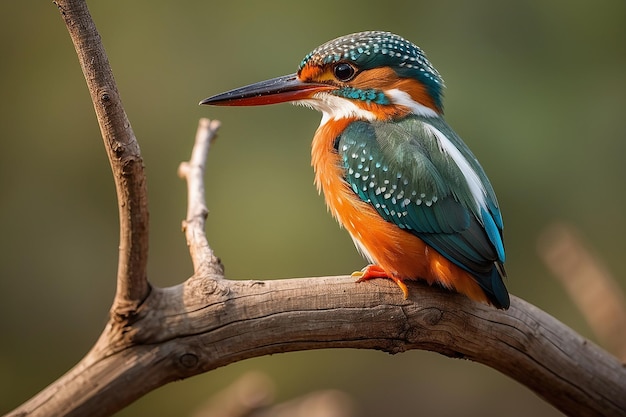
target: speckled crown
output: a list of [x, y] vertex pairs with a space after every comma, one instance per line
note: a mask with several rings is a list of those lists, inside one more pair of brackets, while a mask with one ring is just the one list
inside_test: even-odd
[[403, 38], [390, 32], [376, 31], [366, 31], [343, 36], [325, 43], [306, 55], [299, 65], [299, 71], [306, 65], [323, 65], [340, 61], [351, 61], [361, 69], [365, 70], [385, 66], [392, 68], [400, 77], [415, 78], [425, 84], [434, 99], [440, 104], [442, 90], [444, 83], [438, 72], [427, 59], [425, 54], [419, 47]]

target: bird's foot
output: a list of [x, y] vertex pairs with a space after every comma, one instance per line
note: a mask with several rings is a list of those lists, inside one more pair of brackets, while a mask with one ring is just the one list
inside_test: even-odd
[[389, 279], [395, 282], [402, 291], [405, 299], [407, 299], [409, 294], [407, 286], [398, 278], [394, 276], [387, 273], [384, 269], [377, 265], [372, 264], [363, 268], [362, 270], [353, 272], [351, 275], [352, 277], [357, 278], [357, 282], [367, 281], [368, 280], [378, 278], [382, 278]]

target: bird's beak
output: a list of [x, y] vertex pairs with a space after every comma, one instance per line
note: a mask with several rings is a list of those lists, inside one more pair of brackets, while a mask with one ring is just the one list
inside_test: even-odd
[[240, 106], [245, 106], [266, 105], [301, 100], [311, 98], [316, 92], [335, 89], [336, 87], [328, 84], [300, 81], [296, 73], [256, 83], [212, 96], [201, 101], [199, 105]]

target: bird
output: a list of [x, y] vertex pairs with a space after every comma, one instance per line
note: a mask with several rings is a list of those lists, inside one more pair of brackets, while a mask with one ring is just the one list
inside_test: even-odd
[[321, 111], [322, 118], [312, 140], [311, 155], [315, 186], [324, 196], [328, 210], [349, 233], [356, 247], [370, 264], [353, 274], [360, 282], [380, 277], [390, 279], [401, 289], [405, 299], [409, 296], [407, 281], [422, 280], [499, 309], [509, 309], [510, 299], [504, 281], [506, 277], [502, 216], [493, 187], [476, 157], [443, 118], [443, 79], [418, 46], [398, 35], [384, 31], [365, 31], [342, 36], [323, 44], [304, 56], [295, 73], [237, 88], [202, 100], [200, 105], [235, 106], [254, 106], [288, 102]]

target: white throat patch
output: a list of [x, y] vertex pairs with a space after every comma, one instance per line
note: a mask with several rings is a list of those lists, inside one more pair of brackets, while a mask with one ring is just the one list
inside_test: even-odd
[[325, 92], [318, 92], [313, 95], [313, 98], [294, 102], [294, 104], [307, 106], [324, 113], [320, 124], [323, 125], [331, 119], [354, 118], [371, 121], [377, 120], [375, 114], [359, 107], [346, 98], [339, 97]]

